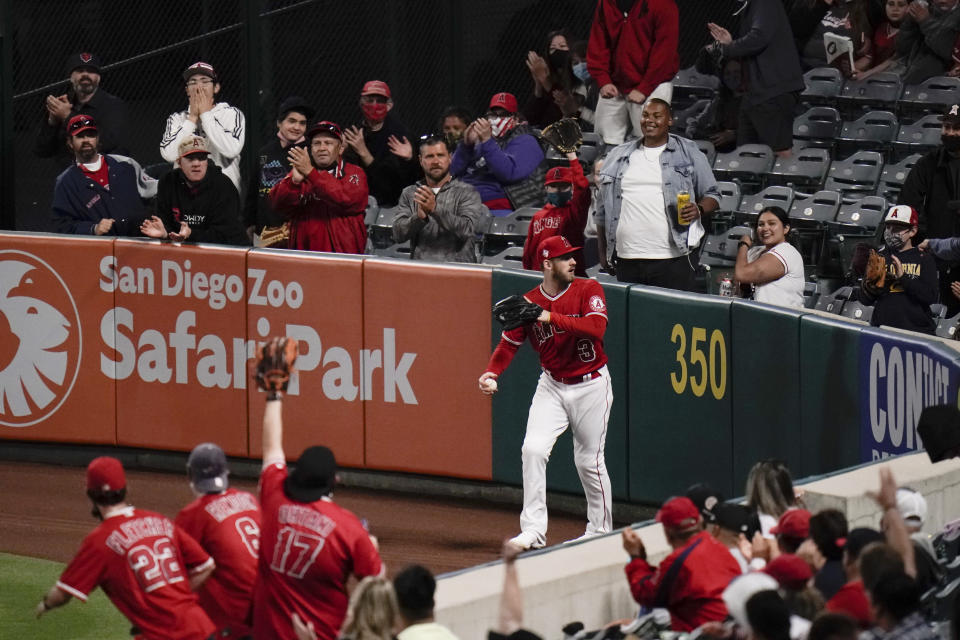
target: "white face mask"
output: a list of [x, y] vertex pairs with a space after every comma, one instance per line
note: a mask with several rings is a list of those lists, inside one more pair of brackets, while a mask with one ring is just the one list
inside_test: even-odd
[[514, 126], [514, 116], [499, 116], [488, 119], [491, 125], [492, 133], [495, 137], [499, 137]]

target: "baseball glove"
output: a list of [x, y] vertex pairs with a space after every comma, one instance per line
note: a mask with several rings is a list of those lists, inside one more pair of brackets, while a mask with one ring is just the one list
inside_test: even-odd
[[266, 248], [287, 248], [290, 235], [290, 226], [289, 222], [284, 222], [281, 226], [275, 227], [264, 227], [261, 232], [258, 246]]
[[298, 342], [294, 339], [283, 337], [273, 337], [260, 348], [254, 376], [259, 389], [268, 392], [268, 399], [272, 400], [282, 397], [282, 392], [286, 391], [291, 373], [295, 370], [293, 366], [298, 354]]
[[517, 293], [497, 302], [493, 309], [493, 314], [506, 331], [535, 322], [543, 311], [541, 307], [528, 301]]
[[541, 138], [562, 154], [566, 154], [572, 152], [576, 152], [582, 142], [582, 132], [579, 124], [575, 118], [564, 118], [545, 128], [541, 134]]
[[866, 271], [864, 277], [866, 281], [876, 289], [884, 289], [887, 271], [885, 259], [879, 255], [876, 251], [871, 250], [867, 263]]

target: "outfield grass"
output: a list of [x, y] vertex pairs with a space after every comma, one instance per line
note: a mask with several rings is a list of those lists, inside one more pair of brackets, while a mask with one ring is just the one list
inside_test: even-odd
[[47, 613], [38, 621], [33, 611], [47, 590], [55, 583], [64, 568], [62, 563], [0, 553], [0, 638], [29, 638], [33, 640], [116, 640], [130, 637], [130, 623], [109, 601], [100, 589], [96, 589], [85, 603], [74, 598], [65, 606]]

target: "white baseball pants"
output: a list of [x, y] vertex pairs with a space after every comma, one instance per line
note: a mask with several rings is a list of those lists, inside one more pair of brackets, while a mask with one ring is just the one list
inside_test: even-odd
[[612, 501], [610, 479], [606, 468], [604, 451], [607, 428], [613, 397], [611, 380], [606, 365], [599, 370], [600, 376], [592, 380], [575, 384], [564, 384], [555, 380], [545, 372], [541, 373], [529, 412], [524, 441], [522, 446], [523, 504], [520, 520], [522, 532], [535, 532], [540, 543], [545, 543], [548, 520], [546, 501], [546, 465], [557, 438], [570, 426], [574, 440], [574, 460], [587, 500], [587, 525], [585, 533], [605, 533], [612, 530]]
[[[627, 101], [624, 95], [614, 98], [608, 98], [600, 97], [594, 114], [596, 131], [607, 145], [618, 145], [623, 143], [628, 134], [632, 132], [634, 136], [642, 138], [641, 123], [642, 110], [644, 105]], [[659, 84], [647, 99], [658, 98], [670, 103], [672, 99], [672, 81]]]

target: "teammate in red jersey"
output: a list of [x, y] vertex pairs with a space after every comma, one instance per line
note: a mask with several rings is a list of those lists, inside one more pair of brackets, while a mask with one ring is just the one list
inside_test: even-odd
[[250, 638], [252, 633], [251, 607], [254, 583], [256, 578], [260, 531], [260, 508], [256, 498], [251, 493], [228, 487], [228, 469], [226, 457], [222, 449], [214, 443], [202, 443], [193, 449], [188, 459], [187, 466], [191, 487], [198, 497], [178, 513], [175, 524], [193, 537], [215, 559], [217, 570], [198, 592], [200, 605], [217, 627], [217, 637], [221, 639], [235, 639]]
[[330, 449], [320, 446], [309, 447], [303, 451], [293, 471], [288, 473], [282, 444], [282, 399], [267, 399], [264, 416], [262, 445], [263, 465], [260, 481], [260, 499], [262, 511], [261, 547], [254, 598], [254, 638], [293, 638], [292, 614], [296, 613], [305, 624], [313, 623], [317, 639], [334, 640], [344, 620], [348, 605], [347, 582], [351, 574], [361, 577], [383, 574], [383, 566], [373, 537], [354, 514], [334, 503], [330, 497], [335, 485], [335, 459]]
[[95, 587], [100, 586], [114, 604], [140, 632], [140, 638], [147, 640], [202, 640], [214, 637], [215, 626], [199, 606], [194, 592], [208, 578], [215, 568], [214, 560], [187, 534], [162, 515], [135, 508], [125, 502], [126, 484], [123, 467], [116, 458], [100, 457], [93, 460], [87, 467], [87, 494], [93, 502], [93, 514], [103, 522], [85, 538], [79, 551], [59, 579], [36, 607], [37, 618], [54, 608], [64, 605], [74, 596], [84, 601]]
[[576, 278], [574, 253], [577, 249], [564, 236], [552, 236], [541, 242], [537, 251], [543, 276], [542, 284], [527, 293], [524, 298], [544, 308], [537, 322], [505, 332], [479, 380], [480, 390], [490, 395], [497, 390], [496, 379], [508, 365], [526, 337], [538, 352], [543, 370], [529, 411], [522, 453], [524, 505], [521, 514], [521, 533], [510, 541], [525, 549], [545, 546], [547, 526], [546, 490], [546, 464], [556, 440], [569, 426], [573, 431], [575, 463], [586, 494], [588, 523], [583, 538], [608, 532], [612, 530], [611, 489], [604, 456], [605, 440], [612, 398], [612, 384], [606, 367], [607, 357], [603, 350], [603, 339], [608, 319], [603, 289], [595, 280]]
[[[584, 242], [584, 234], [591, 198], [591, 193], [588, 182], [576, 154], [571, 152], [567, 156], [570, 163], [570, 167], [553, 167], [546, 173], [545, 186], [548, 203], [534, 215], [528, 228], [528, 233], [524, 246], [522, 261], [523, 269], [540, 270], [541, 262], [537, 253], [540, 243], [548, 237], [558, 235], [566, 237], [572, 244], [582, 246]], [[576, 262], [575, 272], [577, 276], [586, 277], [585, 262], [582, 250], [578, 249], [573, 255]]]

